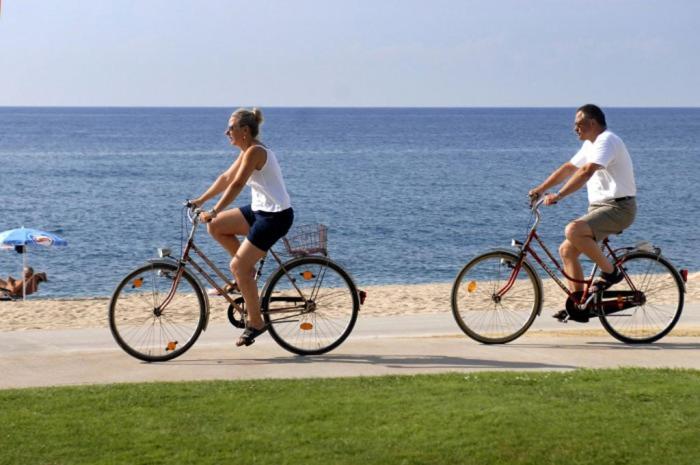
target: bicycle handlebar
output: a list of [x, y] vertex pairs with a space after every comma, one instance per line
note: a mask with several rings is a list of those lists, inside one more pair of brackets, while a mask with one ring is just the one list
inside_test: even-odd
[[531, 231], [537, 228], [539, 224], [541, 219], [541, 215], [539, 211], [539, 207], [544, 204], [545, 196], [535, 195], [530, 197], [530, 204], [531, 212], [535, 217], [535, 221], [531, 227]]
[[543, 197], [538, 200], [537, 199], [533, 199], [533, 203], [531, 205], [531, 209], [533, 212], [537, 210], [543, 204], [544, 204], [545, 199]]
[[199, 222], [199, 214], [203, 211], [195, 205], [188, 199], [182, 204], [187, 210], [187, 215], [190, 223], [194, 224]]
[[530, 200], [530, 207], [533, 212], [539, 208], [544, 202], [545, 197], [541, 195], [537, 194], [533, 195], [528, 196]]

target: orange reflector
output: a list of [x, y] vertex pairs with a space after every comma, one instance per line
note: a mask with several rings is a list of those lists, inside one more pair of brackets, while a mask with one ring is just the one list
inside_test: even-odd
[[472, 293], [476, 290], [477, 286], [477, 285], [476, 281], [472, 281], [468, 284], [467, 289], [468, 293]]
[[622, 296], [618, 295], [617, 298], [617, 305], [620, 310], [622, 310], [624, 306], [624, 299]]
[[166, 351], [172, 351], [176, 349], [177, 341], [169, 341], [166, 347]]
[[132, 286], [134, 288], [138, 288], [142, 286], [144, 281], [142, 277], [139, 277], [133, 281]]
[[311, 280], [314, 276], [312, 272], [310, 271], [305, 271], [301, 273], [302, 277], [306, 280]]
[[302, 323], [301, 322], [300, 329], [305, 330], [311, 330], [313, 327], [312, 323], [306, 322]]

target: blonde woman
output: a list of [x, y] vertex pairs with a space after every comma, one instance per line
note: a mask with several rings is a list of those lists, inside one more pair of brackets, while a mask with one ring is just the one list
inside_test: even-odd
[[[277, 159], [273, 152], [259, 140], [259, 128], [263, 121], [262, 112], [256, 108], [252, 110], [240, 109], [231, 114], [226, 132], [231, 144], [241, 149], [231, 166], [222, 173], [201, 196], [191, 202], [200, 207], [218, 195], [222, 194], [212, 209], [200, 213], [200, 220], [207, 223], [210, 235], [224, 247], [232, 257], [230, 268], [246, 303], [248, 319], [245, 330], [237, 342], [237, 346], [247, 346], [267, 330], [261, 314], [257, 285], [254, 278], [256, 264], [277, 241], [287, 233], [293, 222], [294, 214]], [[246, 185], [251, 185], [252, 197], [251, 204], [229, 210], [224, 209], [238, 197]], [[245, 236], [242, 244], [236, 236]]]

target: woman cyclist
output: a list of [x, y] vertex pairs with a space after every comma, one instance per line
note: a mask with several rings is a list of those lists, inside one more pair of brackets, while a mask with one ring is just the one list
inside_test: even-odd
[[[256, 338], [267, 330], [260, 311], [260, 304], [255, 276], [255, 265], [277, 241], [287, 233], [293, 222], [294, 213], [275, 154], [258, 139], [259, 127], [263, 121], [261, 110], [256, 108], [252, 110], [240, 109], [231, 114], [226, 132], [231, 144], [241, 149], [234, 163], [219, 176], [204, 193], [190, 202], [199, 207], [223, 192], [213, 208], [200, 214], [200, 221], [207, 223], [210, 235], [224, 247], [232, 257], [230, 268], [246, 303], [248, 317], [246, 328], [235, 345], [239, 346], [252, 344]], [[238, 208], [223, 210], [238, 197], [245, 185], [251, 185], [252, 203]], [[237, 235], [246, 236], [241, 244]]]

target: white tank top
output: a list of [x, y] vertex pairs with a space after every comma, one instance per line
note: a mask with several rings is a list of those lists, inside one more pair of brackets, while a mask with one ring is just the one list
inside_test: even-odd
[[260, 146], [267, 152], [267, 160], [263, 167], [259, 170], [254, 170], [246, 184], [251, 186], [252, 194], [252, 200], [251, 207], [253, 211], [278, 212], [285, 210], [291, 207], [290, 197], [287, 192], [279, 164], [273, 151], [265, 147]]

